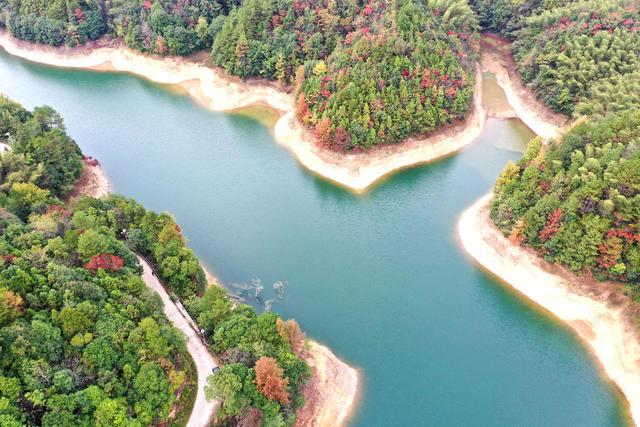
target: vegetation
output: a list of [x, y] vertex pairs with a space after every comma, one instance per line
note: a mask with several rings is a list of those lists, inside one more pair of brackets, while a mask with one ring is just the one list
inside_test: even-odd
[[[277, 426], [292, 425], [296, 418], [296, 411], [306, 402], [300, 391], [310, 376], [310, 370], [306, 363], [299, 358], [299, 351], [293, 354], [290, 342], [291, 337], [277, 327], [280, 317], [267, 311], [258, 317], [251, 307], [240, 304], [219, 320], [213, 331], [213, 349], [220, 354], [225, 364], [221, 369], [207, 379], [209, 384], [205, 389], [208, 398], [220, 398], [223, 403], [217, 414], [221, 421], [225, 419], [234, 425], [272, 425]], [[298, 335], [299, 340], [293, 345], [302, 350], [305, 335]]]
[[[299, 391], [311, 374], [307, 364], [298, 357], [303, 348], [304, 336], [295, 320], [284, 321], [274, 313], [266, 312], [258, 317], [253, 308], [242, 304], [234, 308], [225, 290], [215, 286], [205, 289], [205, 275], [195, 255], [187, 248], [180, 228], [169, 214], [150, 211], [134, 200], [115, 194], [101, 200], [82, 197], [65, 204], [56, 195], [67, 193], [71, 185], [69, 170], [74, 170], [82, 153], [66, 135], [61, 117], [50, 107], [38, 107], [32, 113], [4, 97], [0, 97], [0, 129], [7, 132], [15, 152], [0, 153], [0, 426], [40, 425], [47, 426], [88, 425], [111, 425], [140, 426], [166, 422], [178, 392], [185, 401], [177, 405], [184, 410], [193, 401], [194, 368], [186, 352], [184, 337], [165, 318], [160, 298], [147, 289], [140, 275], [142, 270], [134, 251], [139, 252], [153, 262], [164, 284], [182, 300], [211, 343], [211, 347], [228, 364], [210, 378], [209, 396], [224, 400], [218, 417], [233, 422], [264, 420], [265, 425], [291, 425], [295, 420], [295, 412], [305, 402]], [[228, 380], [240, 385], [237, 390], [224, 383]]]
[[[127, 232], [126, 246], [137, 251], [156, 264], [161, 279], [184, 303], [185, 307], [199, 327], [203, 329], [212, 349], [226, 365], [208, 379], [210, 386], [207, 392], [208, 397], [221, 399], [223, 403], [218, 413], [219, 419], [235, 423], [246, 422], [253, 417], [261, 416], [268, 425], [291, 425], [295, 420], [296, 412], [304, 402], [300, 389], [310, 377], [309, 366], [298, 357], [303, 349], [304, 336], [295, 320], [283, 321], [277, 314], [266, 312], [258, 316], [252, 307], [242, 304], [234, 307], [226, 291], [216, 286], [205, 287], [205, 276], [197, 258], [185, 245], [186, 241], [174, 219], [166, 213], [158, 214], [145, 208], [134, 200], [118, 196], [111, 196], [105, 201], [90, 201], [94, 205], [99, 204], [106, 213], [103, 223], [116, 233], [126, 228]], [[270, 389], [259, 389], [255, 382], [257, 362], [265, 357], [269, 358], [282, 369], [280, 397], [286, 395], [286, 399], [274, 399]]]
[[563, 136], [547, 145], [536, 139], [530, 143], [524, 156], [517, 164], [509, 163], [497, 181], [490, 215], [496, 225], [514, 242], [533, 247], [548, 261], [560, 264], [579, 274], [592, 275], [599, 280], [614, 279], [629, 283], [636, 297], [640, 297], [636, 285], [640, 280], [640, 255], [638, 222], [640, 218], [640, 157], [637, 129], [640, 121], [637, 111], [640, 101], [638, 53], [640, 46], [638, 1], [625, 0], [604, 1], [600, 0], [561, 2], [552, 1], [476, 0], [472, 4], [484, 26], [515, 40], [513, 47], [516, 62], [524, 80], [547, 105], [556, 111], [586, 118]]
[[141, 426], [168, 420], [175, 397], [175, 391], [188, 381], [186, 369], [190, 363], [182, 334], [170, 325], [164, 314], [159, 296], [148, 291], [140, 276], [141, 270], [136, 256], [119, 240], [116, 231], [109, 227], [109, 218], [115, 218], [103, 202], [85, 198], [66, 205], [56, 197], [66, 194], [82, 169], [80, 150], [66, 134], [61, 117], [48, 106], [29, 111], [1, 96], [0, 128], [8, 133], [14, 151], [0, 154], [0, 348], [0, 424], [4, 426], [36, 425], [51, 426], [89, 425], [111, 425]]
[[[469, 40], [470, 33], [476, 26], [474, 14], [465, 2], [419, 1], [405, 0], [390, 3], [370, 1], [360, 9], [353, 24], [342, 30], [346, 34], [328, 56], [320, 55], [306, 62], [298, 72], [299, 87], [297, 105], [297, 113], [302, 122], [314, 129], [318, 144], [337, 150], [365, 150], [376, 144], [400, 142], [411, 135], [426, 134], [443, 125], [465, 117], [470, 108], [474, 86], [473, 63]], [[299, 39], [303, 49], [318, 36], [311, 28], [310, 32], [302, 30]]]
[[399, 142], [411, 135], [426, 134], [445, 124], [465, 117], [469, 110], [473, 91], [473, 66], [470, 36], [477, 27], [475, 15], [465, 0], [372, 0], [368, 2], [356, 0], [249, 0], [241, 2], [229, 2], [222, 0], [183, 0], [98, 2], [94, 0], [82, 0], [46, 2], [42, 0], [0, 0], [0, 24], [4, 24], [15, 37], [39, 43], [77, 45], [105, 34], [123, 38], [129, 47], [147, 53], [182, 55], [211, 48], [213, 63], [242, 78], [259, 77], [297, 85], [297, 114], [304, 124], [314, 130], [319, 145], [337, 150], [365, 150], [376, 144]]
[[605, 116], [608, 112], [617, 113], [636, 110], [640, 104], [639, 92], [640, 80], [638, 57], [640, 50], [640, 16], [637, 1], [611, 0], [573, 2], [561, 7], [557, 7], [526, 19], [522, 29], [517, 32], [518, 39], [514, 44], [515, 57], [524, 82], [529, 84], [540, 98], [552, 109], [573, 116], [587, 115], [594, 118]]
[[[0, 142], [3, 138], [13, 149], [13, 154], [5, 155], [0, 164], [0, 176], [3, 180], [0, 191], [7, 191], [16, 182], [31, 183], [49, 191], [53, 197], [66, 197], [83, 171], [81, 151], [74, 141], [67, 135], [62, 118], [50, 106], [36, 107], [32, 113], [0, 94]], [[26, 219], [24, 212], [18, 208], [15, 213], [22, 219]]]
[[549, 9], [565, 4], [566, 0], [470, 0], [469, 3], [472, 8], [477, 14], [478, 22], [482, 29], [488, 31], [504, 36], [511, 39], [515, 38], [514, 33], [522, 27], [524, 18], [537, 14]]
[[495, 198], [491, 206], [491, 217], [495, 223], [512, 241], [533, 247], [548, 261], [563, 265], [580, 274], [591, 274], [598, 279], [614, 279], [636, 285], [640, 279], [640, 148], [638, 130], [640, 123], [640, 113], [612, 116], [598, 123], [585, 122], [574, 127], [560, 140], [552, 142], [549, 146], [542, 145], [538, 138], [530, 143], [524, 156], [517, 164], [509, 163], [495, 184]]
[[563, 2], [552, 0], [501, 0], [497, 1], [475, 0], [470, 3], [477, 12], [483, 28], [500, 33], [513, 40], [513, 53], [524, 83], [532, 88], [538, 98], [555, 111], [576, 117], [584, 115], [594, 118], [604, 117], [607, 113], [622, 113], [636, 110], [640, 104], [638, 92], [640, 85], [638, 58], [640, 51], [640, 16], [639, 12], [640, 4], [637, 0], [586, 0]]

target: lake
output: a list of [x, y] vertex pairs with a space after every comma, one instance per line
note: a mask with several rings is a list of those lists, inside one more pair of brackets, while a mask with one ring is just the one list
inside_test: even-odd
[[[628, 423], [623, 400], [586, 349], [569, 329], [526, 301], [479, 269], [463, 252], [456, 239], [456, 222], [462, 210], [488, 191], [507, 161], [518, 159], [532, 133], [520, 121], [491, 119], [480, 139], [470, 147], [443, 160], [402, 171], [384, 179], [362, 194], [355, 194], [314, 175], [299, 165], [287, 149], [275, 143], [269, 129], [253, 116], [216, 113], [204, 109], [178, 89], [160, 86], [130, 75], [58, 69], [24, 62], [0, 51], [0, 91], [29, 108], [47, 103], [63, 114], [68, 130], [86, 154], [99, 158], [116, 191], [139, 200], [152, 209], [171, 212], [176, 217], [196, 254], [232, 291], [259, 279], [266, 288], [260, 300], [247, 299], [261, 311], [268, 298], [274, 311], [297, 319], [309, 336], [325, 344], [360, 373], [360, 394], [350, 425], [358, 426], [487, 425], [567, 426], [616, 426]], [[278, 299], [272, 287], [277, 281], [287, 285], [282, 299]]]

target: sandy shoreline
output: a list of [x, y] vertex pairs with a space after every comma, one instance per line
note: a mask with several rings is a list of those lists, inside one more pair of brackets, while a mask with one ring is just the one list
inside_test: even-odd
[[[313, 376], [303, 393], [308, 402], [298, 412], [297, 427], [329, 427], [342, 425], [351, 412], [357, 392], [358, 377], [356, 370], [337, 358], [330, 349], [310, 340], [311, 348], [303, 353], [302, 357], [311, 367]], [[111, 191], [111, 184], [98, 161], [90, 157], [83, 156], [83, 162], [85, 169], [69, 198], [85, 195], [90, 197], [99, 198], [108, 195]], [[216, 278], [206, 266], [202, 265], [208, 285], [221, 286], [221, 282]]]
[[342, 426], [348, 418], [357, 393], [358, 383], [357, 371], [340, 360], [326, 347], [314, 341], [310, 341], [311, 347], [308, 351], [304, 351], [301, 357], [308, 363], [312, 370], [312, 378], [303, 390], [303, 394], [307, 400], [305, 404], [298, 412], [298, 417], [293, 427], [327, 427]]
[[101, 198], [111, 193], [112, 187], [109, 179], [98, 161], [90, 157], [83, 156], [82, 162], [83, 160], [84, 170], [82, 175], [79, 179], [68, 199], [82, 195], [86, 195], [95, 198]]
[[458, 235], [466, 252], [485, 268], [528, 298], [538, 304], [569, 325], [588, 346], [599, 361], [605, 373], [620, 389], [628, 401], [632, 417], [637, 426], [640, 422], [640, 344], [637, 333], [629, 318], [632, 302], [620, 292], [614, 284], [595, 282], [591, 279], [581, 278], [558, 266], [548, 263], [533, 252], [511, 243], [492, 223], [488, 215], [492, 192], [483, 197], [462, 213], [458, 226]]
[[443, 128], [424, 139], [410, 139], [400, 144], [393, 144], [377, 147], [364, 153], [347, 154], [316, 148], [312, 134], [295, 119], [293, 95], [277, 85], [267, 82], [252, 81], [245, 83], [220, 71], [182, 58], [146, 56], [121, 46], [112, 47], [115, 43], [90, 43], [79, 48], [55, 47], [38, 45], [12, 38], [4, 29], [0, 34], [0, 45], [10, 54], [35, 62], [59, 67], [128, 72], [144, 77], [157, 83], [179, 85], [200, 103], [215, 111], [230, 111], [256, 104], [265, 105], [279, 112], [280, 118], [274, 126], [274, 134], [277, 142], [289, 148], [303, 165], [317, 174], [357, 191], [363, 190], [380, 178], [396, 170], [437, 159], [455, 152], [472, 143], [480, 136], [486, 121], [486, 115], [481, 104], [482, 92], [480, 68], [476, 68], [475, 102], [467, 120]]

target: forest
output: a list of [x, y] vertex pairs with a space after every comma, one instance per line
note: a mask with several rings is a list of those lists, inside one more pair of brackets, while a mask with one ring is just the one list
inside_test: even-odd
[[250, 305], [233, 305], [225, 289], [214, 285], [207, 287], [204, 273], [175, 220], [170, 214], [150, 211], [136, 201], [116, 194], [98, 200], [84, 196], [63, 202], [82, 172], [81, 151], [65, 130], [63, 119], [50, 107], [36, 107], [32, 112], [0, 95], [0, 129], [13, 150], [0, 154], [0, 426], [42, 425], [47, 426], [106, 425], [140, 426], [167, 422], [179, 392], [183, 400], [194, 397], [195, 372], [181, 332], [173, 328], [165, 316], [159, 296], [146, 289], [136, 251], [149, 260], [175, 299], [180, 299], [204, 332], [212, 351], [226, 364], [208, 379], [207, 397], [223, 399], [217, 419], [235, 424], [284, 426], [294, 424], [297, 409], [305, 402], [300, 389], [310, 377], [309, 367], [298, 357], [304, 348], [305, 337], [295, 320], [284, 321], [271, 311], [258, 315]]
[[477, 0], [471, 2], [481, 25], [513, 41], [514, 56], [523, 80], [548, 107], [579, 120], [564, 135], [548, 142], [536, 138], [530, 142], [524, 155], [517, 163], [510, 162], [496, 181], [490, 215], [494, 223], [513, 243], [532, 247], [549, 262], [560, 264], [580, 275], [592, 276], [598, 280], [611, 279], [627, 283], [635, 299], [640, 300], [640, 290], [635, 286], [640, 280], [640, 232], [638, 224], [640, 217], [640, 144], [638, 139], [640, 88], [636, 82], [638, 73], [639, 29], [638, 2], [621, 0], [560, 2], [532, 0], [526, 1], [502, 0], [495, 2]]
[[213, 63], [242, 78], [260, 77], [296, 87], [296, 111], [300, 120], [314, 132], [318, 145], [340, 151], [365, 150], [376, 144], [399, 142], [413, 135], [425, 135], [448, 123], [465, 118], [470, 108], [474, 85], [473, 33], [478, 27], [474, 13], [465, 0], [371, 0], [367, 2], [360, 0], [251, 0], [232, 2], [209, 0], [115, 1], [79, 0], [0, 0], [0, 23], [15, 37], [37, 43], [75, 46], [104, 36], [121, 37], [128, 47], [146, 53], [165, 55], [186, 55], [203, 50], [210, 50]]
[[636, 112], [622, 115], [611, 115], [600, 121], [579, 123], [561, 138], [546, 146], [538, 137], [530, 142], [524, 156], [516, 163], [509, 163], [495, 184], [495, 198], [491, 205], [490, 215], [496, 225], [515, 243], [530, 246], [548, 261], [562, 265], [581, 275], [591, 275], [598, 280], [612, 279], [629, 283], [636, 299], [640, 296], [636, 285], [640, 279], [640, 147], [638, 131], [640, 124], [640, 114]]
[[67, 205], [60, 200], [74, 184], [83, 169], [79, 147], [67, 136], [61, 117], [50, 107], [39, 107], [30, 112], [2, 96], [0, 100], [0, 128], [14, 150], [0, 155], [0, 426], [38, 425], [49, 426], [112, 425], [140, 426], [166, 421], [176, 399], [175, 390], [195, 380], [182, 334], [170, 324], [164, 315], [160, 298], [148, 291], [140, 276], [141, 268], [136, 257], [106, 224], [106, 213], [96, 209], [90, 199], [77, 200]]
[[640, 2], [633, 0], [598, 0], [565, 2], [533, 0], [524, 1], [506, 0], [493, 1], [477, 0], [470, 2], [478, 14], [480, 23], [486, 28], [503, 35], [514, 42], [512, 48], [523, 82], [533, 89], [537, 97], [553, 110], [577, 118], [584, 115], [594, 118], [603, 117], [610, 113], [622, 113], [636, 110], [640, 104], [640, 79], [638, 73], [638, 53], [640, 49]]
[[399, 0], [251, 0], [232, 2], [222, 0], [102, 1], [93, 0], [0, 0], [0, 25], [6, 26], [14, 37], [39, 43], [74, 46], [105, 35], [122, 38], [127, 46], [144, 53], [183, 55], [210, 49], [213, 63], [242, 78], [265, 78], [293, 87], [296, 91], [295, 111], [300, 121], [312, 131], [318, 146], [339, 151], [364, 151], [378, 144], [398, 143], [412, 136], [422, 136], [468, 115], [473, 94], [477, 30], [492, 31], [513, 41], [512, 50], [522, 79], [547, 106], [566, 115], [597, 117], [634, 110], [640, 104], [638, 66], [640, 43], [640, 0], [583, 0], [566, 2], [557, 0]]

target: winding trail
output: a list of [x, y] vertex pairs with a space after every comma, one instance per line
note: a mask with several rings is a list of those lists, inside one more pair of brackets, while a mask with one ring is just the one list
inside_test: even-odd
[[207, 402], [204, 391], [207, 376], [211, 374], [214, 367], [219, 365], [202, 342], [196, 332], [198, 328], [185, 310], [173, 302], [146, 260], [139, 256], [138, 257], [143, 268], [143, 280], [148, 287], [159, 294], [164, 305], [165, 314], [176, 328], [180, 329], [185, 335], [187, 339], [187, 349], [194, 361], [197, 372], [197, 395], [187, 427], [204, 427], [209, 425], [220, 403], [219, 401]]

